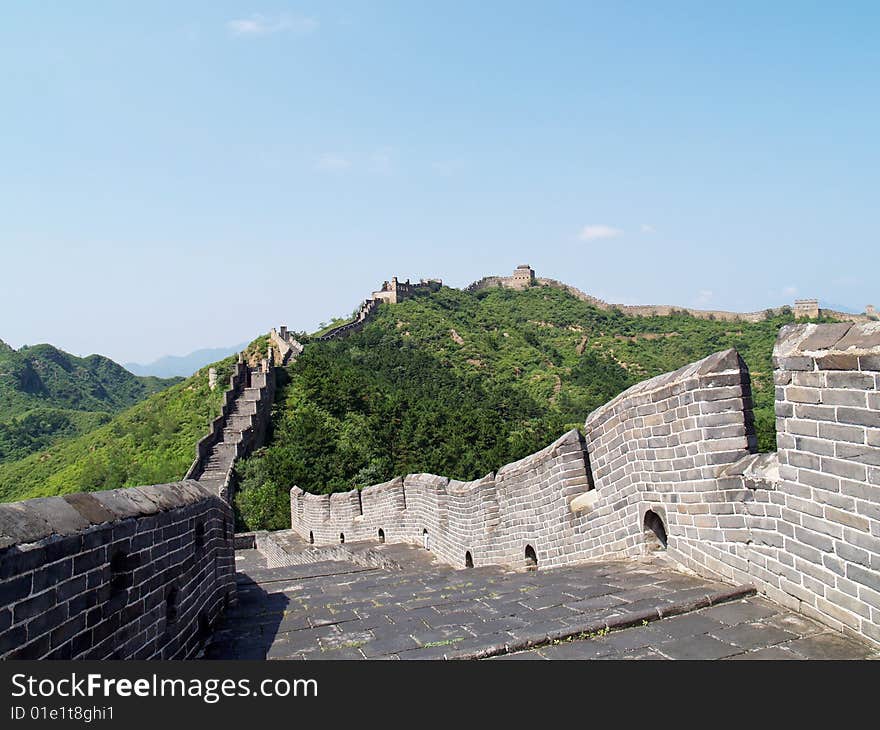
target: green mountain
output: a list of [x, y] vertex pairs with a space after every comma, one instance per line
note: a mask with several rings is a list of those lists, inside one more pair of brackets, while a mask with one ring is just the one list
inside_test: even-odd
[[94, 355], [81, 359], [47, 344], [25, 347], [17, 351], [0, 340], [0, 463], [15, 460], [46, 447], [60, 439], [82, 434], [110, 421], [113, 415], [178, 381], [174, 379], [163, 380], [153, 377], [137, 377], [106, 357]]
[[[363, 331], [338, 341], [321, 342], [312, 338], [301, 357], [280, 372], [269, 443], [237, 467], [241, 481], [235, 504], [240, 528], [271, 528], [289, 526], [288, 492], [293, 483], [314, 492], [331, 492], [369, 485], [409, 472], [428, 471], [460, 479], [474, 479], [545, 446], [569, 428], [581, 426], [589, 413], [637, 381], [672, 370], [726, 347], [737, 347], [751, 369], [760, 448], [775, 449], [771, 352], [779, 327], [793, 320], [789, 313], [755, 323], [702, 320], [683, 313], [657, 317], [632, 317], [615, 310], [600, 310], [556, 288], [535, 287], [519, 292], [499, 288], [472, 293], [446, 288], [393, 305], [383, 305]], [[18, 460], [0, 464], [0, 501], [181, 479], [191, 463], [195, 445], [219, 410], [222, 388], [209, 391], [206, 369], [137, 403], [88, 433], [68, 438]], [[59, 392], [45, 364], [35, 370], [47, 391]], [[217, 363], [220, 384], [227, 380], [234, 358]], [[16, 382], [36, 383], [20, 363]], [[252, 342], [248, 350], [265, 349], [265, 335]], [[32, 391], [18, 386], [15, 398], [33, 397]], [[10, 348], [0, 348], [0, 364], [9, 360]], [[4, 364], [0, 378], [14, 380]]]
[[236, 503], [240, 523], [249, 529], [289, 525], [288, 490], [294, 484], [313, 492], [331, 492], [370, 485], [404, 473], [427, 471], [465, 480], [474, 479], [541, 448], [571, 427], [580, 427], [589, 413], [635, 382], [678, 368], [721, 349], [736, 347], [751, 368], [760, 449], [775, 449], [771, 352], [779, 327], [794, 320], [790, 315], [770, 316], [757, 324], [698, 319], [684, 313], [655, 317], [632, 317], [615, 310], [603, 311], [556, 288], [534, 287], [521, 292], [498, 288], [472, 293], [446, 288], [392, 306], [384, 305], [363, 331], [336, 342], [312, 341], [288, 371], [277, 396], [270, 444], [237, 467], [242, 480]]
[[[88, 433], [56, 443], [41, 451], [18, 460], [0, 464], [0, 502], [70, 493], [167, 482], [181, 479], [193, 461], [196, 442], [207, 433], [210, 422], [219, 412], [223, 388], [209, 389], [206, 368], [191, 377], [150, 396]], [[220, 383], [227, 382], [235, 357], [216, 363]]]

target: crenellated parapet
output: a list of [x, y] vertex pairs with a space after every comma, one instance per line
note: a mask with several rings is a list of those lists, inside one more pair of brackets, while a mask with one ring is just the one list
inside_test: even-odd
[[233, 539], [234, 520], [230, 506], [209, 489], [194, 481], [36, 499], [0, 505], [0, 659], [183, 659], [197, 657], [218, 615], [236, 599]]
[[278, 329], [272, 328], [269, 334], [271, 344], [279, 354], [277, 365], [282, 366], [286, 365], [300, 355], [304, 351], [304, 346], [288, 331], [287, 327], [282, 325]]
[[354, 318], [325, 332], [315, 339], [322, 341], [327, 341], [341, 338], [362, 330], [367, 323], [374, 317], [381, 303], [396, 304], [421, 293], [438, 291], [442, 286], [442, 281], [438, 279], [424, 279], [412, 284], [408, 279], [404, 282], [393, 276], [390, 281], [383, 282], [382, 288], [372, 293], [371, 297], [362, 302]]
[[582, 435], [573, 430], [540, 451], [473, 482], [460, 482], [436, 475], [415, 474], [342, 495], [310, 495], [295, 487], [291, 490], [292, 528], [318, 545], [375, 538], [424, 545], [446, 563], [461, 567], [486, 564], [550, 567], [599, 558], [633, 556], [659, 549], [703, 576], [753, 584], [772, 599], [833, 626], [880, 643], [880, 323], [845, 323], [829, 325], [793, 325], [782, 329], [775, 350], [778, 453], [757, 454], [752, 415], [752, 395], [747, 367], [735, 350], [722, 351], [673, 372], [637, 384], [587, 416]]
[[659, 304], [637, 305], [611, 303], [586, 293], [576, 287], [554, 279], [539, 276], [527, 265], [519, 265], [510, 276], [485, 276], [465, 287], [463, 291], [472, 292], [495, 288], [522, 290], [534, 285], [550, 287], [564, 291], [574, 297], [604, 311], [616, 310], [628, 316], [641, 317], [668, 316], [683, 313], [698, 319], [729, 321], [759, 322], [765, 320], [769, 315], [774, 316], [793, 312], [796, 318], [824, 318], [845, 322], [862, 323], [877, 319], [877, 310], [871, 305], [867, 305], [864, 314], [854, 314], [820, 307], [817, 299], [794, 300], [794, 307], [786, 305], [753, 312], [736, 312], [721, 310], [704, 310], [677, 305]]
[[270, 347], [267, 356], [254, 367], [248, 365], [241, 354], [233, 367], [228, 389], [223, 394], [220, 414], [212, 421], [209, 432], [196, 445], [196, 457], [183, 479], [196, 479], [214, 490], [226, 501], [232, 502], [235, 484], [234, 464], [240, 459], [246, 457], [263, 444], [268, 427], [276, 387], [274, 349]]

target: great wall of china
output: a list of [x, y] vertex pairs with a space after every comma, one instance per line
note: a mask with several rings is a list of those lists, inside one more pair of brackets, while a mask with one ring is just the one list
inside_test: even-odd
[[755, 322], [765, 319], [768, 314], [780, 314], [788, 309], [792, 310], [795, 316], [816, 319], [821, 317], [840, 321], [859, 322], [873, 321], [878, 319], [878, 313], [874, 305], [867, 305], [864, 314], [853, 314], [820, 307], [817, 299], [803, 299], [795, 300], [793, 307], [782, 306], [760, 311], [743, 313], [718, 310], [704, 310], [672, 305], [638, 305], [612, 304], [586, 293], [575, 287], [553, 279], [536, 276], [534, 271], [527, 263], [517, 267], [511, 276], [488, 276], [470, 284], [463, 290], [473, 292], [496, 287], [522, 290], [534, 285], [551, 287], [563, 290], [575, 297], [605, 311], [613, 309], [630, 316], [664, 316], [679, 312], [684, 312], [695, 318]]
[[[880, 646], [880, 326], [870, 310], [838, 324], [795, 324], [782, 329], [774, 351], [778, 450], [772, 454], [755, 454], [749, 372], [735, 350], [722, 351], [671, 373], [637, 384], [586, 417], [582, 434], [572, 430], [542, 450], [471, 483], [428, 474], [407, 475], [384, 484], [332, 495], [311, 495], [291, 486], [291, 531], [316, 546], [368, 541], [423, 545], [440, 560], [460, 568], [490, 564], [540, 569], [665, 549], [668, 556], [700, 576], [751, 585], [774, 602]], [[223, 397], [221, 413], [197, 447], [195, 461], [182, 482], [29, 500], [0, 505], [0, 658], [187, 658], [199, 655], [218, 618], [236, 601], [232, 500], [234, 462], [262, 443], [274, 395], [276, 366], [302, 353], [302, 346], [283, 328], [271, 331], [269, 356], [255, 366], [238, 359]], [[283, 566], [286, 556], [281, 533], [249, 538]], [[472, 287], [545, 284], [527, 267], [508, 282], [481, 280]], [[409, 297], [422, 285], [392, 283], [382, 287], [390, 303]], [[369, 319], [369, 315], [324, 334], [342, 338]]]
[[749, 373], [734, 349], [717, 353], [685, 368], [635, 385], [586, 418], [583, 438], [574, 430], [539, 452], [468, 484], [430, 474], [413, 474], [359, 491], [318, 496], [291, 489], [292, 530], [315, 544], [381, 539], [427, 545], [439, 558], [458, 567], [485, 564], [559, 566], [592, 559], [635, 555], [662, 545], [671, 557], [700, 575], [751, 584], [772, 600], [841, 629], [880, 643], [880, 324], [873, 324], [791, 325], [781, 330], [774, 354], [776, 371], [778, 452], [756, 455], [752, 427]]

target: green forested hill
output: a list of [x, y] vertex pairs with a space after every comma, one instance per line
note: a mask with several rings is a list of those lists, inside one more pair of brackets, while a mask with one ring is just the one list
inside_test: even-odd
[[[696, 319], [686, 314], [641, 318], [600, 310], [556, 288], [534, 287], [524, 292], [496, 289], [473, 294], [447, 288], [394, 305], [383, 305], [364, 331], [335, 342], [311, 341], [295, 363], [280, 373], [270, 444], [239, 465], [241, 484], [236, 504], [241, 528], [289, 527], [288, 491], [293, 484], [319, 493], [370, 485], [407, 472], [427, 471], [470, 480], [545, 446], [569, 428], [581, 426], [589, 413], [635, 382], [674, 369], [719, 350], [735, 346], [747, 361], [752, 374], [760, 447], [774, 449], [773, 393], [771, 351], [780, 326], [793, 320], [789, 314], [753, 324]], [[0, 500], [145, 484], [179, 479], [192, 461], [195, 444], [218, 411], [222, 388], [209, 391], [205, 370], [148, 398], [87, 433], [58, 442], [22, 459], [0, 464]], [[49, 353], [40, 366], [9, 368], [9, 348], [0, 348], [1, 382], [30, 383], [9, 398], [31, 398], [39, 389], [28, 372], [35, 371], [45, 392], [64, 393], [75, 414], [102, 390], [83, 384], [107, 367], [101, 386], [107, 392], [115, 370], [111, 362], [75, 377]], [[221, 384], [226, 382], [233, 358], [218, 363]], [[265, 336], [251, 344], [251, 349], [265, 346]]]
[[17, 351], [0, 341], [0, 463], [17, 459], [39, 450], [63, 438], [87, 432], [108, 421], [117, 413], [180, 380], [135, 376], [110, 359], [97, 355], [80, 358], [46, 344], [22, 348]]
[[[195, 443], [207, 432], [210, 421], [218, 414], [224, 386], [209, 390], [206, 368], [191, 377], [151, 396], [114, 417], [107, 423], [83, 435], [61, 441], [27, 457], [0, 465], [0, 502], [61, 494], [167, 482], [181, 479], [194, 458]], [[227, 382], [235, 357], [217, 363], [219, 383]]]
[[474, 294], [446, 288], [393, 306], [384, 306], [364, 331], [337, 342], [311, 342], [289, 372], [276, 400], [273, 438], [268, 447], [238, 467], [243, 481], [237, 502], [240, 520], [247, 528], [288, 526], [287, 492], [294, 483], [312, 492], [329, 492], [370, 485], [407, 472], [427, 471], [470, 480], [545, 446], [568, 428], [581, 426], [589, 413], [633, 383], [675, 369], [723, 348], [736, 347], [749, 365], [752, 377], [760, 448], [775, 449], [771, 352], [779, 327], [793, 320], [790, 315], [772, 317], [755, 324], [696, 319], [686, 314], [641, 318], [600, 310], [556, 288], [535, 287], [522, 292], [494, 288]]

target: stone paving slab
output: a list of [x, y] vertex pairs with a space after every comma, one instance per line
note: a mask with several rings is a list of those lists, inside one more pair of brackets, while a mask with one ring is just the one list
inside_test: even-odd
[[239, 603], [228, 611], [206, 651], [206, 658], [327, 659], [437, 659], [490, 657], [507, 660], [538, 659], [615, 659], [870, 658], [872, 649], [751, 594], [751, 589], [707, 581], [679, 571], [663, 558], [611, 561], [529, 572], [511, 572], [495, 566], [458, 570], [434, 562], [427, 551], [407, 545], [371, 545], [399, 569], [371, 567], [344, 561], [324, 561], [269, 569], [257, 550], [237, 551]]
[[753, 596], [637, 627], [615, 631], [585, 639], [559, 642], [529, 650], [495, 657], [500, 660], [587, 659], [744, 659], [765, 660], [788, 659], [880, 659], [880, 653], [867, 645], [828, 629], [818, 623], [780, 607], [764, 599]]

